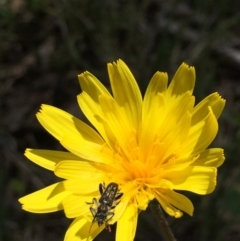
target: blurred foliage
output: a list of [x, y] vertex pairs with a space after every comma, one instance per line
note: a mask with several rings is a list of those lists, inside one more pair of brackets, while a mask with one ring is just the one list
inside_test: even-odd
[[[240, 2], [223, 0], [216, 1], [210, 0], [176, 1], [178, 0], [100, 1], [71, 0], [0, 0], [0, 153], [1, 157], [0, 180], [1, 193], [0, 208], [0, 240], [18, 241], [63, 240], [64, 234], [71, 220], [66, 219], [63, 212], [40, 215], [23, 212], [17, 199], [22, 196], [37, 190], [56, 181], [57, 177], [24, 159], [23, 153], [26, 148], [61, 149], [60, 145], [38, 124], [35, 115], [42, 103], [50, 104], [66, 110], [80, 118], [84, 118], [77, 105], [76, 96], [80, 91], [76, 75], [86, 70], [93, 73], [107, 86], [109, 85], [106, 67], [106, 63], [122, 58], [129, 66], [136, 78], [143, 93], [152, 75], [158, 70], [168, 72], [171, 78], [177, 68], [183, 61], [196, 67], [197, 81], [195, 92], [197, 102], [208, 94], [217, 91], [227, 100], [227, 106], [220, 120], [220, 130], [217, 138], [213, 145], [223, 147], [226, 155], [226, 163], [219, 169], [217, 190], [209, 196], [199, 196], [189, 193], [185, 194], [194, 202], [195, 212], [193, 218], [186, 215], [180, 219], [167, 218], [178, 240], [217, 241], [240, 240], [240, 174], [239, 160], [240, 152], [239, 146], [240, 138], [240, 74], [239, 70], [240, 64], [240, 16], [239, 12]], [[160, 240], [160, 233], [149, 210], [141, 212], [135, 241], [148, 240]], [[114, 231], [110, 234], [106, 230], [95, 240], [114, 240]]]

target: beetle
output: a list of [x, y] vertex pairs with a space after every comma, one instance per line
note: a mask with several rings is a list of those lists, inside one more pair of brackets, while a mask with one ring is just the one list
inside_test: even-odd
[[[111, 182], [105, 188], [105, 184], [100, 183], [99, 186], [99, 191], [101, 195], [99, 199], [93, 198], [92, 202], [87, 204], [93, 205], [94, 203], [97, 208], [93, 208], [91, 205], [90, 210], [92, 214], [93, 218], [93, 219], [89, 232], [90, 233], [93, 223], [97, 222], [99, 227], [105, 222], [105, 226], [111, 233], [111, 229], [108, 223], [114, 215], [114, 212], [110, 210], [115, 208], [118, 204], [121, 201], [118, 201], [122, 196], [124, 194], [120, 192], [120, 191], [117, 183]], [[119, 202], [115, 203], [117, 201]]]

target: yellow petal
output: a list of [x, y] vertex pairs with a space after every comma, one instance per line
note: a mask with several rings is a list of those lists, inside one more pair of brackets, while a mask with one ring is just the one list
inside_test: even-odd
[[[160, 166], [160, 171], [162, 167], [164, 169], [164, 173], [176, 171], [180, 171], [185, 169], [186, 168], [190, 166], [194, 166], [195, 160], [200, 156], [196, 155], [198, 156], [190, 156], [183, 158], [173, 158], [169, 160], [169, 161], [164, 164]], [[160, 177], [165, 174], [159, 173], [159, 177]], [[158, 172], [160, 172], [159, 170]]]
[[187, 92], [186, 93], [182, 95], [176, 99], [172, 98], [168, 100], [165, 100], [165, 113], [163, 117], [161, 112], [160, 111], [158, 119], [164, 118], [164, 121], [162, 122], [160, 127], [157, 133], [158, 134], [158, 138], [161, 140], [181, 121], [184, 115], [186, 115], [186, 112], [188, 112], [192, 110], [194, 103], [194, 98], [189, 94], [191, 93]]
[[108, 223], [110, 224], [114, 224], [117, 220], [118, 221], [125, 211], [128, 204], [128, 201], [124, 201], [123, 203], [121, 200], [119, 204], [117, 204], [116, 208], [113, 209], [114, 215]]
[[163, 152], [162, 153], [162, 160], [165, 160], [172, 156], [180, 147], [181, 149], [181, 145], [185, 139], [186, 139], [190, 129], [191, 121], [191, 117], [189, 113], [187, 112], [183, 117], [181, 121], [174, 127], [172, 129], [162, 141], [165, 145], [166, 146]]
[[23, 204], [22, 208], [27, 211], [31, 212], [40, 213], [44, 213], [57, 211], [63, 209], [62, 204], [62, 200], [69, 195], [71, 193], [65, 190], [62, 182], [60, 182], [52, 185], [40, 190], [19, 199], [19, 203]]
[[25, 156], [33, 162], [37, 164], [42, 167], [47, 169], [53, 171], [56, 165], [60, 162], [64, 160], [81, 160], [80, 157], [78, 157], [72, 154], [72, 153], [60, 151], [43, 150], [31, 149], [26, 149], [25, 154]]
[[184, 190], [193, 192], [202, 195], [208, 194], [212, 192], [215, 188], [216, 184], [216, 179], [217, 171], [215, 167], [207, 167], [195, 166], [193, 167], [188, 167], [184, 170], [177, 172], [173, 171], [165, 172], [164, 174], [164, 178], [165, 178], [173, 183], [173, 189], [178, 190]]
[[174, 218], [179, 218], [184, 214], [181, 211], [170, 204], [167, 198], [165, 198], [165, 196], [160, 194], [159, 192], [158, 195], [156, 193], [156, 198], [160, 204], [161, 206], [165, 211], [165, 212], [171, 216], [176, 217]]
[[160, 72], [156, 72], [150, 81], [145, 94], [143, 104], [143, 108], [142, 119], [145, 120], [150, 113], [152, 113], [152, 105], [153, 105], [155, 100], [154, 100], [158, 94], [161, 94], [165, 92], [167, 88], [168, 78], [167, 74], [165, 73]]
[[142, 96], [136, 81], [131, 72], [127, 66], [121, 59], [116, 62], [118, 63], [108, 64], [108, 71], [112, 90], [114, 98], [119, 106], [123, 108], [125, 116], [129, 121], [131, 126], [137, 128], [140, 123], [141, 118], [142, 104]]
[[165, 189], [158, 189], [156, 195], [158, 200], [161, 199], [162, 199], [169, 203], [166, 207], [165, 205], [166, 210], [171, 209], [171, 213], [174, 213], [174, 217], [176, 214], [177, 216], [181, 213], [176, 212], [176, 210], [175, 208], [179, 209], [183, 211], [191, 216], [193, 215], [193, 212], [194, 208], [192, 202], [185, 196], [181, 194], [175, 192], [171, 190]]
[[110, 164], [116, 157], [112, 151], [105, 145], [100, 145], [97, 143], [92, 142], [81, 139], [78, 135], [70, 135], [63, 137], [61, 140], [61, 144], [68, 150], [78, 156], [87, 160], [101, 163]]
[[[132, 129], [127, 118], [124, 118], [123, 112], [122, 111], [119, 107], [115, 101], [107, 96], [103, 96], [98, 97], [103, 111], [105, 115], [105, 120], [107, 121], [110, 128], [114, 133], [119, 143], [120, 147], [122, 147], [126, 152], [127, 148], [125, 147], [129, 146], [129, 142], [130, 136], [135, 129]], [[129, 155], [129, 152], [124, 154]]]
[[207, 148], [214, 139], [217, 133], [218, 129], [218, 123], [215, 116], [212, 111], [210, 107], [209, 108], [209, 112], [207, 116], [201, 121], [199, 122], [195, 125], [190, 128], [189, 134], [186, 140], [183, 144], [182, 146], [182, 150], [178, 153], [180, 156], [186, 156], [192, 154], [197, 153]]
[[100, 164], [87, 161], [61, 161], [61, 162], [57, 164], [55, 169], [54, 172], [56, 176], [66, 179], [77, 179], [81, 177], [86, 177], [90, 178], [96, 175], [102, 174], [101, 169], [102, 165]]
[[191, 96], [190, 92], [185, 92], [187, 93], [184, 93], [176, 99], [177, 98], [172, 98], [168, 100], [165, 100], [166, 111], [166, 115], [164, 117], [167, 124], [171, 118], [174, 122], [173, 123], [175, 124], [179, 122], [182, 118], [182, 117], [186, 112], [190, 112], [193, 108], [195, 100], [196, 99], [192, 96]]
[[75, 194], [86, 194], [98, 191], [99, 187], [99, 184], [104, 182], [106, 180], [103, 180], [102, 175], [95, 174], [97, 175], [90, 177], [83, 176], [79, 176], [78, 179], [73, 179], [67, 180], [63, 182], [65, 189]]
[[77, 97], [79, 105], [84, 114], [87, 118], [97, 130], [109, 146], [113, 149], [115, 148], [116, 140], [116, 139], [108, 125], [108, 124], [105, 119], [105, 116], [99, 103], [99, 99], [96, 103], [86, 92], [83, 92]]
[[93, 101], [97, 103], [99, 95], [105, 94], [110, 96], [110, 94], [108, 90], [105, 87], [95, 76], [90, 73], [86, 71], [78, 76], [80, 85], [82, 90], [83, 91], [87, 93], [91, 98]]
[[85, 215], [90, 212], [90, 206], [92, 206], [86, 203], [91, 203], [93, 198], [96, 195], [88, 195], [90, 196], [84, 195], [86, 196], [80, 195], [70, 195], [64, 199], [62, 203], [66, 217], [71, 218], [73, 218], [81, 216], [83, 217]]
[[164, 99], [162, 94], [156, 94], [151, 100], [151, 106], [150, 103], [149, 103], [145, 105], [145, 118], [143, 119], [141, 135], [140, 134], [139, 146], [142, 151], [143, 157], [143, 159], [147, 159], [147, 158], [152, 151], [153, 145], [154, 142], [159, 128], [164, 120], [165, 112], [165, 106]]
[[63, 209], [63, 208], [62, 204], [55, 204], [48, 202], [49, 203], [41, 204], [31, 204], [23, 205], [22, 208], [23, 210], [33, 213], [49, 213], [59, 211]]
[[[67, 231], [65, 236], [64, 241], [92, 241], [105, 227], [103, 224], [100, 228], [96, 223], [93, 225], [92, 225], [93, 224], [82, 217], [78, 217], [80, 218], [77, 218], [72, 222]], [[90, 229], [91, 226], [91, 230]]]
[[193, 165], [200, 166], [218, 167], [222, 165], [225, 159], [223, 151], [223, 149], [217, 148], [210, 148], [212, 149], [207, 149], [203, 151], [199, 154], [199, 156], [195, 162], [194, 161]]
[[[157, 136], [159, 139], [159, 144], [156, 143], [156, 140], [153, 139], [155, 142], [153, 146], [154, 150], [154, 156], [156, 156], [156, 159], [155, 159], [157, 163], [154, 162], [157, 165], [170, 162], [169, 161], [169, 160], [173, 161], [173, 157], [175, 160], [176, 158], [174, 154], [180, 152], [182, 149], [182, 144], [186, 139], [190, 129], [191, 123], [191, 115], [187, 111], [178, 122], [175, 126], [170, 124], [163, 125], [165, 129], [159, 128], [158, 133], [159, 131], [159, 136]], [[155, 129], [153, 128], [148, 128], [151, 129]], [[152, 163], [154, 160], [151, 160]]]
[[136, 206], [132, 204], [129, 204], [125, 210], [125, 211], [121, 217], [118, 221], [117, 225], [116, 240], [117, 241], [133, 241], [135, 236], [137, 223], [138, 215], [138, 210]]
[[203, 119], [207, 115], [209, 111], [208, 107], [210, 106], [216, 118], [218, 119], [222, 112], [225, 105], [225, 100], [221, 98], [221, 96], [217, 93], [213, 93], [204, 99], [198, 104], [194, 107], [192, 114], [193, 116], [192, 121], [192, 125], [194, 125]]
[[167, 91], [169, 96], [176, 96], [184, 94], [184, 93], [190, 91], [188, 92], [192, 93], [195, 85], [195, 71], [194, 67], [189, 67], [187, 64], [183, 63], [181, 65], [176, 72], [169, 86]]
[[100, 135], [93, 129], [88, 125], [66, 112], [60, 109], [47, 105], [42, 105], [42, 109], [40, 111], [37, 115], [37, 117], [39, 121], [48, 132], [53, 135], [56, 139], [60, 140], [63, 136], [67, 135], [71, 136], [72, 135], [79, 136], [79, 138], [89, 141], [92, 141], [97, 143], [102, 144], [104, 143]]

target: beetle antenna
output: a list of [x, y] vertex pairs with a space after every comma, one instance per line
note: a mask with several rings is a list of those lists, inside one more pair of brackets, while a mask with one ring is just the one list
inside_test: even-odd
[[111, 226], [109, 225], [107, 225], [107, 228], [110, 233], [111, 231]]

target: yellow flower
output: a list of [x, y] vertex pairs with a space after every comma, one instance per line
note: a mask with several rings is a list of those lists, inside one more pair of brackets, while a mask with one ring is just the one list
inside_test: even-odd
[[43, 105], [37, 116], [39, 121], [47, 131], [53, 135], [69, 152], [27, 149], [25, 154], [30, 160], [47, 169], [54, 171], [55, 175], [65, 180], [26, 196], [19, 200], [24, 210], [36, 213], [54, 212], [63, 209], [67, 217], [75, 219], [68, 229], [64, 241], [92, 240], [104, 229], [105, 225], [99, 226], [95, 221], [89, 233], [93, 218], [89, 204], [94, 198], [99, 199], [99, 184], [103, 183], [107, 185], [112, 182], [117, 183], [122, 194], [117, 207], [110, 210], [115, 214], [108, 223], [112, 224], [117, 222], [116, 240], [132, 241], [135, 235], [139, 210], [145, 210], [152, 199], [156, 198], [167, 213], [177, 218], [182, 216], [182, 210], [189, 215], [193, 215], [193, 205], [189, 198], [175, 191], [182, 190], [189, 191], [202, 195], [211, 193], [216, 185], [217, 168], [224, 162], [223, 150], [219, 148], [206, 149], [216, 136], [218, 129], [218, 119], [226, 102], [216, 93], [211, 94], [194, 107], [195, 99], [192, 94], [195, 82], [195, 69], [183, 63], [179, 68], [168, 87], [168, 78], [166, 73], [158, 72], [153, 75], [143, 99], [138, 86], [130, 70], [121, 59], [117, 63], [108, 64], [108, 71], [113, 95], [104, 87], [98, 79], [88, 72], [79, 75], [80, 84], [83, 92], [77, 97], [81, 109], [96, 130], [66, 112], [51, 106]]

